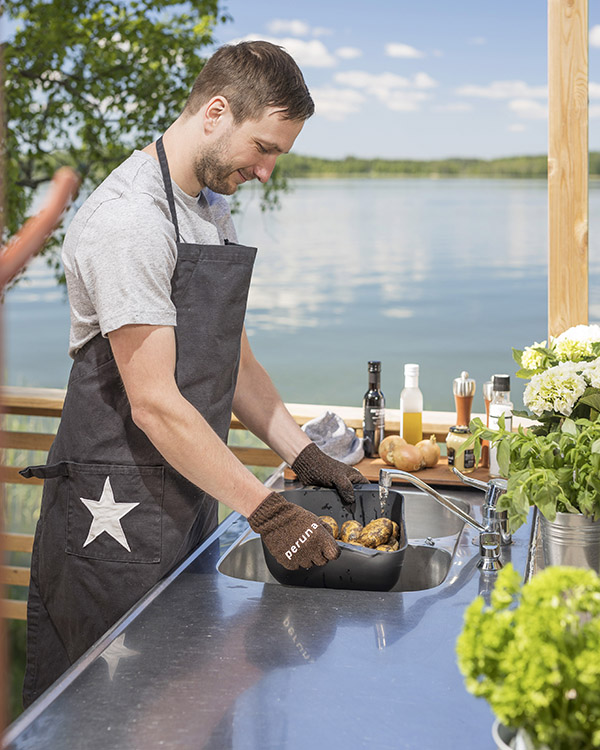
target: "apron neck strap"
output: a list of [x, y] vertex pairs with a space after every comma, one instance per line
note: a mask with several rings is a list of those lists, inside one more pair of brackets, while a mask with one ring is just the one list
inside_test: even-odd
[[180, 238], [178, 223], [171, 179], [166, 154], [164, 149], [162, 135], [156, 140], [156, 148], [163, 179], [166, 194], [172, 218], [176, 233], [176, 241], [179, 242]]

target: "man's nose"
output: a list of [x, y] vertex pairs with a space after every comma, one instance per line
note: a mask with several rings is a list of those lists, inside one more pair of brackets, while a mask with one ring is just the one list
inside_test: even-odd
[[262, 183], [267, 182], [271, 175], [275, 166], [277, 155], [267, 155], [253, 168], [254, 176]]

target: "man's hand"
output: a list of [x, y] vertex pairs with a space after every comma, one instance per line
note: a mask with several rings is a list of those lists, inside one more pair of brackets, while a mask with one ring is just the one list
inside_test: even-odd
[[367, 479], [356, 469], [332, 458], [323, 453], [313, 441], [298, 454], [291, 467], [300, 481], [307, 485], [313, 484], [321, 487], [336, 488], [343, 502], [347, 504], [354, 502], [354, 484], [367, 483]]
[[274, 492], [269, 495], [248, 518], [249, 524], [254, 531], [260, 534], [265, 544], [275, 559], [288, 570], [294, 570], [298, 568], [309, 568], [315, 565], [319, 566], [339, 556], [341, 550], [332, 536], [313, 513], [288, 501], [280, 494]]

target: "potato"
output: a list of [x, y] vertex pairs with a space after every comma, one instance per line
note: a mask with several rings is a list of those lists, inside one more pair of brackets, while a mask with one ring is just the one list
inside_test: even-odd
[[392, 551], [397, 551], [399, 548], [399, 541], [397, 540], [392, 537], [391, 536], [387, 546], [391, 546]]
[[382, 544], [384, 545], [380, 545], [375, 548], [378, 551], [382, 551], [389, 552], [394, 551], [394, 549], [391, 545], [387, 544]]
[[341, 527], [339, 535], [339, 539], [344, 542], [351, 542], [357, 540], [363, 530], [363, 526], [358, 521], [352, 520], [348, 520]]
[[400, 531], [399, 525], [396, 522], [392, 521], [392, 532], [391, 536], [395, 538], [395, 539], [399, 539]]
[[357, 540], [365, 546], [371, 548], [375, 548], [387, 542], [392, 532], [392, 521], [386, 518], [380, 518], [372, 521], [365, 526]]
[[390, 465], [394, 465], [393, 456], [393, 451], [396, 446], [406, 444], [406, 440], [398, 435], [392, 435], [384, 438], [380, 444], [379, 449], [379, 455], [382, 460]]
[[334, 538], [337, 539], [339, 535], [339, 527], [337, 521], [333, 517], [329, 516], [318, 516], [319, 519], [326, 527], [331, 533]]

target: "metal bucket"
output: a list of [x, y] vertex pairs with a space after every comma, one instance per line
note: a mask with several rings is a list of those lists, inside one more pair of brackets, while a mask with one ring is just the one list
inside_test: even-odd
[[540, 512], [540, 525], [544, 566], [559, 565], [590, 568], [600, 573], [600, 521], [595, 521], [581, 514], [562, 513], [558, 512], [554, 522], [549, 522]]
[[[536, 747], [523, 730], [516, 730], [508, 728], [496, 719], [492, 728], [492, 735], [496, 745], [497, 750], [532, 750]], [[546, 745], [541, 745], [538, 750], [550, 750]]]

